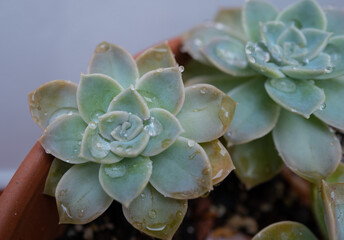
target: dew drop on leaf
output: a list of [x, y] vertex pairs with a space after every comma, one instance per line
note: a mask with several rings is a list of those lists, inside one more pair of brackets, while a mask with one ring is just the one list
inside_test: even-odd
[[296, 90], [296, 86], [294, 82], [292, 80], [285, 78], [281, 79], [271, 79], [270, 82], [271, 84], [274, 88], [283, 92], [294, 92]]
[[119, 164], [114, 164], [107, 167], [105, 167], [105, 172], [108, 176], [112, 178], [116, 178], [124, 176], [126, 173], [126, 169], [125, 165]]

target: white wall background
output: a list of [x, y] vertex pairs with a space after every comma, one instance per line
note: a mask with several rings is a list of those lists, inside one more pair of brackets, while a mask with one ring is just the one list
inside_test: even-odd
[[[56, 1], [38, 0], [0, 0], [0, 136], [0, 189], [5, 187], [15, 171], [43, 131], [36, 125], [30, 115], [27, 100], [27, 94], [42, 84], [55, 79], [64, 79], [79, 82], [80, 72], [86, 72], [88, 62], [97, 44], [104, 40], [120, 45], [133, 54], [156, 43], [178, 35], [195, 25], [212, 19], [219, 8], [224, 7], [241, 6], [245, 0], [121, 0], [60, 0]], [[317, 0], [322, 6], [344, 7], [344, 0]], [[276, 0], [269, 0], [278, 6], [283, 7], [294, 1]]]

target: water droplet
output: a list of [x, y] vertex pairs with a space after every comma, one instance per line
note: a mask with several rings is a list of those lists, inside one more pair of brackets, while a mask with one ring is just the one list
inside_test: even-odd
[[321, 105], [319, 109], [319, 110], [323, 110], [326, 109], [326, 103], [324, 103], [322, 104]]
[[195, 145], [195, 141], [191, 140], [187, 140], [189, 141], [187, 143], [190, 148], [194, 147]]
[[127, 146], [125, 150], [125, 152], [129, 154], [130, 153], [132, 152], [133, 148], [132, 146]]
[[142, 193], [140, 194], [141, 198], [145, 198], [145, 193]]
[[126, 173], [126, 166], [120, 163], [116, 163], [106, 167], [105, 168], [105, 172], [108, 176], [112, 178], [116, 178], [124, 176]]
[[110, 48], [110, 47], [109, 43], [105, 42], [100, 43], [97, 47], [96, 50], [97, 53], [103, 53], [109, 50]]
[[104, 158], [105, 157], [109, 154], [110, 148], [110, 143], [105, 140], [97, 134], [93, 135], [88, 142], [88, 146], [93, 157], [100, 159]]
[[49, 114], [45, 112], [44, 115], [45, 116], [47, 116]]
[[69, 211], [69, 208], [63, 204], [60, 205], [63, 211], [68, 217], [68, 218], [72, 218], [72, 217]]
[[179, 66], [179, 70], [181, 73], [184, 72], [184, 66]]
[[203, 87], [200, 89], [200, 93], [203, 95], [205, 95], [207, 92], [207, 88]]
[[144, 128], [148, 133], [149, 135], [153, 137], [159, 135], [163, 130], [163, 128], [161, 124], [156, 118], [152, 117], [149, 117], [151, 118], [147, 120], [148, 122], [148, 123]]
[[93, 130], [97, 128], [97, 126], [95, 122], [90, 122], [88, 126], [92, 129], [93, 129]]
[[166, 228], [166, 224], [155, 224], [151, 226], [146, 226], [146, 230], [147, 229], [151, 231], [162, 231]]
[[154, 210], [150, 210], [148, 213], [148, 216], [153, 219], [156, 218], [157, 214], [158, 213]]
[[285, 92], [294, 92], [296, 89], [296, 84], [291, 80], [287, 78], [283, 78], [281, 79], [271, 79], [270, 82], [273, 87], [278, 90]]
[[156, 72], [160, 73], [164, 70], [162, 68], [158, 68], [156, 71]]
[[326, 74], [327, 73], [331, 73], [333, 71], [333, 67], [331, 66], [327, 66], [325, 69]]
[[197, 38], [195, 39], [194, 40], [194, 44], [199, 47], [200, 46], [202, 45], [202, 40]]
[[256, 59], [252, 56], [248, 56], [248, 58], [249, 62], [254, 63], [256, 62]]
[[80, 209], [78, 215], [79, 218], [83, 218], [85, 213], [84, 209]]

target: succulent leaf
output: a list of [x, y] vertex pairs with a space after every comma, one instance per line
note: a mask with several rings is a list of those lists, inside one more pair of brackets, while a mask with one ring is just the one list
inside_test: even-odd
[[314, 113], [314, 115], [326, 123], [344, 132], [344, 107], [343, 103], [344, 89], [344, 79], [332, 79], [325, 81], [317, 81], [316, 84], [319, 87], [324, 90], [326, 96], [326, 100], [322, 108]]
[[231, 122], [235, 111], [236, 103], [229, 97], [221, 91], [211, 85], [205, 84], [199, 84], [185, 88], [185, 99], [183, 107], [177, 116], [185, 132], [181, 135], [187, 138], [193, 139], [198, 142], [207, 142], [218, 138], [225, 133]]
[[89, 161], [79, 156], [82, 138], [82, 135], [86, 129], [87, 125], [83, 120], [79, 114], [73, 114], [71, 115], [65, 115], [60, 117], [50, 124], [45, 130], [43, 134], [39, 140], [46, 152], [51, 154], [60, 159], [68, 163], [78, 164], [83, 163]]
[[257, 74], [256, 72], [249, 68], [245, 53], [245, 47], [243, 43], [235, 39], [227, 38], [216, 38], [204, 46], [201, 51], [208, 60], [216, 67], [224, 72], [234, 76], [253, 76]]
[[253, 69], [265, 76], [272, 78], [283, 78], [285, 75], [280, 70], [279, 66], [272, 62], [269, 62], [272, 56], [271, 56], [264, 45], [260, 43], [256, 43], [248, 42], [245, 47], [245, 52], [249, 63], [252, 69]]
[[271, 133], [263, 137], [245, 144], [236, 145], [231, 147], [230, 151], [234, 164], [236, 168], [234, 172], [235, 172], [238, 177], [245, 185], [248, 190], [271, 179], [279, 173], [283, 166], [283, 162], [274, 146]]
[[43, 129], [44, 129], [57, 118], [64, 115], [72, 113], [78, 112], [76, 99], [76, 95], [77, 85], [71, 82], [62, 80], [56, 80], [45, 84], [40, 87], [33, 92], [29, 94], [28, 98], [29, 102], [30, 111], [33, 118], [36, 123]]
[[153, 156], [159, 154], [173, 144], [177, 138], [183, 131], [182, 127], [177, 118], [169, 112], [163, 109], [154, 108], [150, 110], [151, 118], [157, 121], [161, 124], [161, 128], [156, 136], [151, 136], [148, 144], [145, 149], [140, 155], [147, 156]]
[[140, 94], [145, 100], [149, 108], [162, 108], [167, 110], [173, 114], [177, 114], [180, 110], [183, 104], [185, 96], [184, 87], [180, 69], [177, 66], [172, 68], [167, 68], [154, 70], [147, 73], [138, 80], [136, 87], [137, 90]]
[[333, 173], [337, 167], [341, 158], [341, 146], [339, 141], [333, 132], [329, 128], [329, 127], [314, 117], [311, 117], [307, 120], [302, 117], [287, 111], [281, 111], [279, 120], [273, 131], [273, 137], [275, 145], [280, 155], [287, 166], [297, 174], [311, 182], [316, 183]]
[[205, 151], [209, 159], [211, 165], [212, 171], [212, 184], [214, 185], [218, 184], [224, 180], [230, 173], [235, 168], [231, 158], [227, 150], [218, 139], [217, 141], [217, 139], [210, 142], [202, 143], [200, 144], [201, 146]]
[[156, 189], [165, 196], [178, 199], [190, 199], [199, 197], [212, 189], [212, 169], [207, 155], [201, 146], [193, 140], [180, 137], [167, 149], [158, 155], [150, 157], [153, 162], [153, 171], [150, 182], [154, 187]]
[[329, 9], [325, 9], [324, 11], [327, 19], [327, 27], [326, 31], [329, 32], [333, 33], [335, 35], [344, 35], [344, 25], [343, 27], [344, 21], [344, 13], [342, 9], [338, 9], [333, 8]]
[[123, 204], [126, 207], [141, 193], [146, 186], [150, 178], [152, 171], [152, 161], [146, 157], [139, 156], [135, 158], [125, 158], [120, 162], [112, 164], [101, 164], [99, 175], [99, 180], [105, 192], [112, 198]]
[[303, 80], [296, 80], [289, 78], [283, 78], [281, 79], [270, 79], [265, 82], [265, 88], [270, 97], [277, 103], [289, 111], [300, 115], [307, 118], [315, 111], [319, 109], [325, 100], [325, 96], [324, 91], [313, 84], [307, 81]]
[[215, 18], [215, 22], [221, 23], [227, 26], [235, 32], [237, 37], [240, 39], [246, 39], [247, 37], [243, 28], [242, 21], [242, 15], [241, 10], [240, 8], [236, 9], [231, 8], [227, 9], [220, 9], [217, 14]]
[[100, 184], [98, 179], [99, 169], [99, 165], [94, 163], [84, 163], [86, 164], [75, 165], [68, 170], [63, 176], [57, 186], [55, 195], [60, 219], [60, 223], [84, 224], [92, 221], [99, 216], [109, 207], [112, 202], [112, 198], [105, 193]]
[[69, 164], [56, 158], [54, 158], [50, 167], [48, 175], [46, 179], [44, 190], [44, 194], [54, 197], [55, 197], [55, 195], [56, 187], [58, 183], [67, 170], [73, 165], [71, 164]]
[[229, 75], [224, 75], [219, 75], [201, 76], [197, 76], [190, 79], [184, 84], [187, 86], [191, 86], [196, 84], [200, 84], [204, 83], [205, 84], [209, 84], [214, 86], [226, 93], [230, 91], [236, 87], [248, 81], [254, 79], [251, 77], [246, 77], [248, 78], [242, 77], [233, 77]]
[[131, 140], [137, 136], [141, 132], [143, 128], [143, 122], [141, 118], [134, 114], [129, 113], [124, 111], [113, 111], [105, 114], [99, 117], [99, 132], [101, 136], [108, 140], [112, 140], [125, 141]]
[[228, 93], [229, 96], [235, 100], [238, 104], [234, 118], [227, 132], [224, 136], [229, 145], [246, 143], [263, 136], [270, 132], [274, 127], [278, 119], [280, 107], [271, 100], [264, 89], [264, 79], [254, 79], [239, 86]]
[[277, 20], [284, 22], [288, 24], [293, 24], [300, 29], [305, 28], [313, 28], [322, 30], [326, 30], [327, 22], [325, 14], [321, 8], [315, 0], [301, 0], [291, 5], [285, 9], [278, 15]]
[[344, 237], [344, 183], [327, 183], [323, 179], [322, 183], [321, 188], [323, 204], [325, 215], [326, 224], [330, 239], [332, 240], [343, 239]]
[[165, 197], [162, 195], [150, 185], [148, 184], [141, 194], [132, 202], [128, 208], [123, 205], [123, 213], [128, 222], [132, 224], [137, 229], [153, 237], [170, 240], [182, 222], [187, 210], [187, 200], [179, 200]]
[[109, 77], [105, 75], [101, 74], [91, 74], [87, 75], [82, 75], [79, 86], [77, 92], [77, 97], [78, 107], [80, 114], [84, 121], [88, 123], [92, 121], [94, 122], [98, 122], [98, 117], [106, 112], [109, 105], [113, 98], [119, 94], [123, 89], [116, 81]]
[[262, 22], [262, 23], [275, 20], [278, 14], [278, 11], [275, 6], [274, 6], [267, 2], [259, 0], [249, 0], [251, 1], [246, 1], [242, 11], [243, 25], [245, 31], [247, 35], [253, 41], [259, 41], [260, 39], [260, 28], [259, 23]]
[[177, 67], [177, 64], [173, 54], [168, 44], [168, 42], [165, 42], [158, 45], [148, 49], [141, 54], [136, 58], [136, 62], [138, 67], [138, 69], [140, 76], [142, 76], [146, 73], [157, 69], [162, 68]]
[[261, 23], [260, 28], [260, 35], [262, 40], [268, 45], [273, 45], [277, 44], [278, 37], [283, 33], [286, 28], [286, 26], [283, 22], [275, 21], [268, 21], [270, 22]]
[[209, 41], [215, 38], [236, 38], [232, 31], [224, 25], [220, 23], [210, 23], [195, 27], [188, 32], [183, 35], [183, 40], [184, 44], [183, 46], [184, 50], [188, 52], [192, 57], [192, 58], [197, 60], [205, 64], [209, 64], [209, 62], [203, 55], [200, 51], [205, 45], [209, 43]]
[[320, 76], [324, 76], [324, 74], [326, 74], [332, 71], [332, 66], [331, 59], [330, 55], [329, 55], [325, 53], [320, 53], [317, 57], [310, 61], [307, 65], [299, 66], [286, 66], [281, 68], [281, 69], [285, 75], [289, 76], [296, 79], [314, 79]]
[[79, 156], [90, 161], [98, 163], [104, 163], [109, 164], [118, 162], [124, 158], [113, 154], [110, 150], [110, 142], [102, 137], [99, 133], [99, 130], [97, 126], [93, 121], [87, 127], [84, 132], [81, 144], [80, 152]]
[[329, 40], [332, 35], [332, 33], [331, 33], [317, 29], [313, 29], [307, 28], [309, 29], [303, 29], [302, 32], [304, 35], [307, 41], [307, 48], [308, 52], [306, 57], [309, 61], [319, 55], [325, 48]]
[[330, 39], [327, 46], [324, 51], [326, 53], [331, 57], [331, 63], [330, 67], [331, 67], [326, 74], [317, 77], [315, 78], [320, 80], [325, 79], [332, 79], [343, 75], [344, 73], [344, 36], [342, 35], [343, 36], [338, 36], [330, 38]]
[[114, 98], [112, 100], [108, 106], [107, 112], [118, 111], [124, 111], [136, 115], [143, 120], [147, 120], [149, 117], [149, 110], [147, 105], [144, 99], [143, 98], [132, 85], [131, 87], [125, 90], [118, 95]]
[[149, 141], [150, 137], [150, 135], [147, 130], [144, 129], [138, 136], [133, 139], [129, 141], [124, 142], [120, 141], [114, 141], [110, 143], [110, 150], [115, 154], [119, 156], [124, 157], [130, 158], [138, 156], [146, 147]]
[[280, 222], [270, 225], [262, 230], [251, 239], [254, 240], [268, 240], [272, 239], [277, 240], [282, 240], [286, 239], [291, 240], [317, 240], [317, 238], [307, 227], [300, 223], [296, 222], [286, 221], [282, 221], [284, 222]]
[[138, 79], [139, 75], [135, 60], [132, 57], [126, 50], [116, 45], [106, 42], [102, 42], [97, 46], [93, 55], [90, 61], [88, 69], [88, 73], [101, 73], [106, 75], [117, 81], [123, 88], [127, 88], [131, 85], [134, 85], [136, 80]]
[[302, 32], [302, 31], [297, 28], [293, 25], [291, 25], [283, 31], [280, 35], [277, 40], [277, 44], [284, 47], [285, 49], [285, 45], [289, 43], [291, 43], [295, 44], [299, 47], [303, 48], [307, 45], [307, 41], [306, 38]]

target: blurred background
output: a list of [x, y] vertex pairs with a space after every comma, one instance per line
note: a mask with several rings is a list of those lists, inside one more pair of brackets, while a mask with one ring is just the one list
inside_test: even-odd
[[[241, 7], [245, 0], [175, 0], [171, 1], [151, 0], [133, 0], [129, 1], [111, 0], [61, 0], [57, 1], [35, 0], [28, 1], [20, 0], [0, 0], [0, 72], [1, 76], [0, 99], [1, 112], [0, 117], [0, 189], [4, 188], [22, 161], [40, 136], [42, 131], [32, 120], [28, 107], [27, 94], [42, 84], [52, 80], [61, 79], [70, 80], [78, 84], [81, 72], [86, 73], [88, 62], [97, 44], [104, 40], [122, 46], [132, 54], [136, 53], [154, 44], [179, 35], [196, 25], [213, 19], [217, 10], [223, 7]], [[317, 0], [323, 6], [344, 8], [344, 0]], [[270, 2], [282, 8], [296, 1], [270, 0]]]

